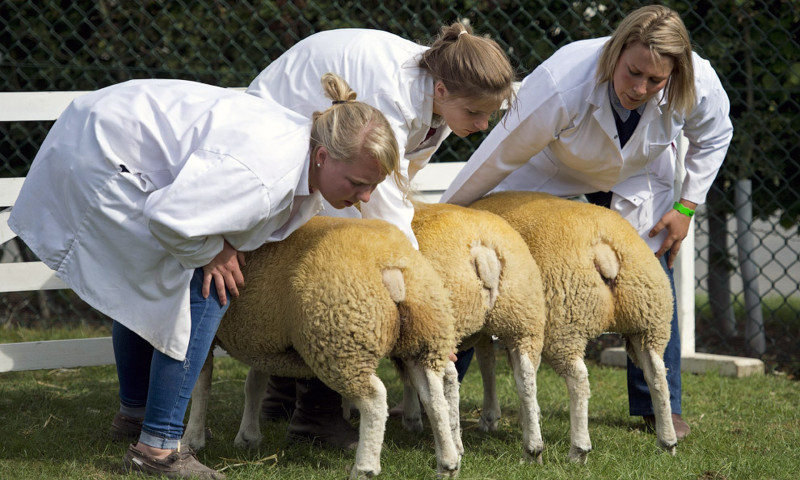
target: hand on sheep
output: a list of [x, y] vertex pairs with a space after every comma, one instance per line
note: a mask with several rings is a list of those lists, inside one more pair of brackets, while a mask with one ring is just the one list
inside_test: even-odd
[[[659, 258], [668, 251], [670, 251], [670, 256], [668, 260], [668, 267], [672, 268], [675, 259], [679, 251], [682, 242], [688, 234], [691, 218], [673, 209], [671, 209], [662, 216], [649, 233], [649, 237], [655, 237], [666, 227], [668, 234], [658, 251], [656, 253], [656, 257]], [[691, 202], [686, 202], [691, 205], [691, 210], [697, 206]]]
[[239, 292], [238, 287], [244, 286], [244, 279], [240, 267], [245, 265], [245, 259], [244, 254], [235, 250], [226, 240], [223, 245], [223, 250], [218, 254], [214, 258], [209, 264], [203, 267], [204, 275], [202, 290], [202, 296], [207, 299], [210, 294], [211, 281], [214, 280], [220, 302], [223, 306], [227, 304], [226, 287], [233, 297], [239, 297]]

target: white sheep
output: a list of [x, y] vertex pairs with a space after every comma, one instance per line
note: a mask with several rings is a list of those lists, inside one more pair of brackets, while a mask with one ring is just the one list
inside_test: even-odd
[[[440, 278], [420, 253], [414, 249], [400, 230], [385, 221], [323, 217], [315, 217], [285, 240], [267, 245], [247, 254], [243, 272], [246, 284], [239, 297], [233, 300], [218, 329], [217, 341], [231, 356], [252, 367], [246, 379], [244, 416], [235, 443], [241, 447], [256, 447], [262, 439], [258, 417], [269, 374], [302, 378], [317, 377], [355, 405], [360, 411], [359, 441], [351, 478], [371, 477], [380, 473], [380, 454], [388, 411], [385, 387], [375, 373], [381, 358], [389, 356], [399, 360], [423, 402], [433, 430], [439, 476], [455, 476], [459, 472], [462, 449], [456, 427], [451, 429], [450, 418], [458, 409], [458, 384], [454, 365], [447, 356], [455, 350], [452, 311]], [[205, 422], [213, 361], [207, 361], [193, 394], [190, 416], [183, 441], [196, 449], [205, 445]]]
[[[507, 349], [521, 406], [520, 415], [523, 437], [523, 450], [528, 461], [540, 462], [543, 445], [539, 420], [539, 408], [537, 398], [536, 373], [540, 363], [544, 331], [545, 316], [543, 290], [539, 271], [523, 239], [509, 224], [497, 215], [455, 205], [416, 203], [412, 226], [421, 251], [441, 277], [449, 293], [456, 321], [454, 328], [461, 350], [475, 346], [484, 386], [484, 398], [479, 427], [484, 431], [495, 430], [501, 414], [495, 386], [495, 354], [491, 336], [497, 336]], [[422, 428], [419, 405], [411, 389], [406, 388], [404, 395], [403, 421], [406, 428], [417, 430]]]
[[672, 422], [663, 353], [669, 339], [673, 305], [669, 280], [657, 258], [631, 225], [618, 214], [606, 208], [534, 192], [500, 192], [476, 201], [471, 207], [496, 213], [507, 220], [524, 238], [541, 272], [545, 294], [547, 318], [542, 356], [566, 381], [570, 400], [571, 439], [570, 460], [584, 463], [591, 446], [588, 430], [588, 403], [590, 392], [587, 369], [583, 359], [588, 341], [605, 332], [617, 332], [625, 337], [628, 355], [642, 369], [653, 400], [658, 445], [671, 454], [675, 454], [677, 440]]

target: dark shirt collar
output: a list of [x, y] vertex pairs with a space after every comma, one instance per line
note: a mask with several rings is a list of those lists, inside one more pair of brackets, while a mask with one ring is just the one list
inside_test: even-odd
[[[614, 110], [622, 122], [626, 122], [628, 119], [632, 111], [627, 109], [623, 107], [613, 87], [612, 81], [608, 83], [608, 94], [611, 106]], [[644, 103], [635, 110], [641, 115], [645, 109], [646, 103]]]

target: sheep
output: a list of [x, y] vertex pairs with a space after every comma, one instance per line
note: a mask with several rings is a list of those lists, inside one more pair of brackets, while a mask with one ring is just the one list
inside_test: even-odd
[[[351, 478], [371, 477], [380, 473], [380, 454], [388, 412], [385, 387], [375, 372], [384, 355], [399, 359], [421, 398], [431, 422], [435, 442], [438, 476], [454, 477], [458, 474], [463, 449], [457, 429], [450, 427], [450, 419], [458, 409], [458, 383], [454, 364], [448, 357], [455, 349], [452, 313], [441, 279], [400, 230], [384, 221], [325, 217], [315, 217], [282, 242], [268, 244], [247, 254], [243, 272], [246, 284], [239, 297], [233, 300], [217, 331], [216, 340], [231, 356], [252, 367], [246, 379], [244, 412], [235, 445], [250, 448], [257, 446], [262, 439], [258, 418], [268, 376], [274, 374], [302, 378], [317, 377], [360, 409], [359, 440]], [[213, 362], [208, 359], [193, 393], [191, 410], [183, 441], [197, 450], [205, 444], [205, 421]]]
[[[539, 366], [543, 341], [545, 317], [543, 290], [539, 271], [522, 237], [497, 215], [454, 205], [416, 203], [412, 227], [421, 252], [442, 278], [449, 293], [456, 321], [453, 331], [463, 350], [475, 345], [484, 387], [484, 400], [479, 426], [484, 431], [496, 430], [500, 414], [495, 385], [495, 355], [492, 342], [492, 335], [499, 337], [506, 347], [513, 370], [521, 405], [521, 420], [523, 436], [523, 450], [528, 461], [541, 463], [543, 445], [540, 427], [536, 385], [536, 373]], [[418, 401], [409, 387], [404, 390], [403, 424], [407, 429], [422, 430]]]
[[470, 207], [496, 213], [508, 221], [524, 238], [541, 272], [544, 287], [547, 315], [542, 356], [566, 381], [570, 400], [571, 445], [569, 460], [585, 463], [591, 446], [588, 430], [588, 401], [590, 393], [587, 369], [583, 359], [588, 341], [604, 332], [613, 331], [626, 337], [626, 350], [631, 359], [642, 368], [652, 396], [655, 411], [657, 443], [674, 456], [677, 440], [672, 422], [663, 353], [670, 336], [670, 324], [674, 306], [668, 277], [651, 250], [631, 225], [617, 213], [602, 207], [534, 192], [502, 192], [489, 195], [473, 203]]

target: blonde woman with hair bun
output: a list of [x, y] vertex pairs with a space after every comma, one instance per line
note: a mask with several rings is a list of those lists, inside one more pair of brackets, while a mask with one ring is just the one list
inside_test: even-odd
[[[624, 18], [611, 37], [578, 41], [562, 47], [523, 80], [517, 99], [517, 108], [487, 136], [443, 196], [441, 200], [466, 206], [491, 191], [510, 190], [541, 191], [564, 197], [585, 195], [588, 201], [616, 210], [633, 225], [662, 262], [668, 276], [672, 279], [672, 264], [689, 229], [695, 207], [703, 202], [725, 157], [733, 132], [729, 114], [729, 100], [712, 65], [692, 51], [688, 32], [678, 13], [664, 6], [652, 5], [637, 9]], [[672, 335], [665, 353], [673, 421], [679, 441], [690, 433], [690, 426], [682, 419], [680, 345], [676, 313], [672, 321]], [[654, 416], [649, 392], [642, 373], [628, 360], [629, 411], [632, 416], [643, 416], [646, 426], [653, 426]], [[681, 192], [674, 191], [678, 137], [683, 134], [689, 141]]]
[[[398, 175], [380, 184], [374, 192], [369, 203], [338, 211], [325, 210], [324, 214], [383, 219], [399, 227], [417, 249], [418, 245], [411, 227], [414, 211], [407, 197], [409, 181], [430, 161], [433, 154], [451, 132], [460, 137], [487, 129], [490, 118], [502, 105], [513, 101], [515, 73], [505, 53], [495, 41], [473, 33], [468, 25], [457, 22], [441, 27], [437, 37], [428, 47], [384, 31], [363, 29], [342, 29], [319, 32], [303, 39], [269, 64], [250, 85], [246, 93], [271, 99], [304, 116], [310, 116], [328, 103], [317, 80], [326, 72], [334, 72], [346, 80], [359, 93], [359, 99], [379, 109], [387, 118], [397, 138], [401, 163]], [[342, 418], [339, 395], [318, 381], [271, 377], [262, 412], [263, 419], [282, 419], [290, 416], [289, 438], [303, 439], [342, 448], [350, 448], [357, 443], [357, 430]]]
[[314, 118], [299, 115], [271, 101], [219, 87], [178, 80], [135, 80], [105, 88], [76, 98], [54, 124], [32, 164], [7, 224], [84, 301], [113, 319], [112, 338], [119, 381], [120, 409], [112, 421], [110, 435], [114, 440], [134, 439], [123, 458], [126, 471], [180, 478], [221, 479], [224, 475], [202, 464], [191, 450], [180, 447], [185, 410], [223, 313], [243, 285], [241, 252], [254, 250], [266, 242], [281, 241], [323, 209], [323, 200], [338, 209], [369, 200], [372, 190], [388, 176], [396, 174], [399, 164], [398, 147], [389, 123], [377, 109], [355, 100], [356, 94], [340, 77], [324, 76], [327, 103]]

